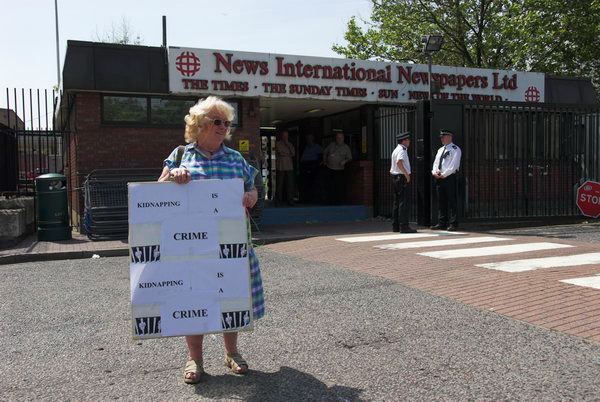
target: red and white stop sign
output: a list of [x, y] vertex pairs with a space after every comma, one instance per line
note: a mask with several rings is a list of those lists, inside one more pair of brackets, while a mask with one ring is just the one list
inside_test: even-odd
[[586, 181], [578, 188], [577, 193], [577, 199], [576, 203], [583, 215], [596, 218], [596, 217], [600, 216], [600, 183], [592, 181]]

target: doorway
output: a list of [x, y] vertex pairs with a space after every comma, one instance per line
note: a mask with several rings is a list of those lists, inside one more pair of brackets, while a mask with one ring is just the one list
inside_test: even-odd
[[[336, 133], [343, 131], [345, 135], [345, 142], [351, 150], [352, 161], [344, 167], [344, 194], [337, 204], [348, 205], [371, 205], [372, 182], [369, 175], [371, 171], [367, 151], [367, 122], [366, 117], [370, 108], [363, 103], [342, 101], [326, 101], [307, 99], [264, 99], [260, 98], [261, 148], [263, 155], [263, 166], [262, 173], [265, 184], [267, 207], [274, 207], [277, 199], [277, 158], [276, 145], [278, 132], [283, 129], [288, 130], [288, 141], [294, 148], [295, 154], [293, 158], [294, 182], [293, 200], [294, 208], [323, 206], [332, 204], [328, 188], [331, 187], [330, 170], [323, 163], [323, 152], [328, 145], [335, 142]], [[314, 147], [312, 151], [308, 149], [310, 145]], [[285, 201], [282, 206], [288, 206]], [[365, 191], [370, 194], [364, 196]]]

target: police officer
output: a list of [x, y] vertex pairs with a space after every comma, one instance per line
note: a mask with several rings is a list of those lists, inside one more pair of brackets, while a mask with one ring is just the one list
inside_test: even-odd
[[440, 138], [442, 145], [437, 152], [432, 169], [432, 174], [435, 180], [435, 184], [438, 201], [439, 216], [437, 225], [430, 227], [435, 230], [444, 230], [453, 231], [457, 230], [458, 225], [457, 216], [457, 207], [456, 174], [460, 168], [461, 152], [460, 148], [453, 143], [453, 133], [449, 130], [442, 129], [440, 132]]
[[390, 172], [392, 176], [394, 195], [393, 211], [392, 228], [394, 232], [409, 233], [415, 233], [417, 232], [408, 225], [408, 210], [409, 206], [408, 199], [408, 185], [411, 179], [411, 168], [408, 153], [408, 149], [411, 140], [409, 132], [404, 132], [396, 135], [398, 145], [394, 150], [391, 157], [391, 167]]

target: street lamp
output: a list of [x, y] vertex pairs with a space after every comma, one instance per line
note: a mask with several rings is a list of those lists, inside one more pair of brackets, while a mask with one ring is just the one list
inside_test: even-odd
[[423, 44], [423, 48], [422, 53], [427, 57], [428, 63], [429, 99], [432, 100], [432, 55], [437, 52], [440, 51], [444, 40], [442, 35], [436, 34], [431, 35], [425, 35], [420, 38]]
[[[432, 88], [433, 84], [432, 73], [432, 56], [441, 49], [443, 42], [443, 36], [438, 34], [425, 35], [420, 38], [423, 44], [422, 53], [427, 57], [428, 63], [429, 102], [424, 102], [424, 108], [428, 115], [427, 124], [423, 131], [422, 148], [417, 145], [417, 153], [422, 149], [421, 167], [431, 166], [431, 139], [434, 137], [432, 133], [433, 127], [433, 115]], [[419, 223], [427, 225], [431, 223], [432, 199], [430, 195], [432, 191], [432, 182], [428, 186], [425, 182], [421, 182], [423, 195], [431, 200], [429, 203], [425, 203], [425, 207], [418, 217]]]
[[60, 77], [60, 66], [59, 45], [59, 28], [58, 21], [59, 23], [58, 16], [58, 0], [55, 0], [55, 18], [56, 40], [56, 47], [57, 69], [57, 92], [60, 91], [61, 80]]

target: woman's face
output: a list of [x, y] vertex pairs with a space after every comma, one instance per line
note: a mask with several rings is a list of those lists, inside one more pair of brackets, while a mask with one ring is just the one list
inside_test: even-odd
[[[225, 139], [230, 128], [226, 126], [227, 118], [224, 114], [217, 110], [213, 109], [207, 113], [206, 118], [206, 124], [200, 128], [199, 138], [199, 142], [218, 143], [222, 143]], [[214, 124], [220, 122], [220, 124]]]

